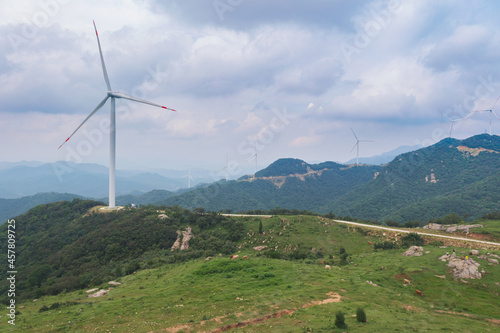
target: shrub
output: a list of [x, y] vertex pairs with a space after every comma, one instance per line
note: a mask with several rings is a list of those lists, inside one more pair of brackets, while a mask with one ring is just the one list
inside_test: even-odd
[[129, 275], [136, 271], [140, 269], [140, 264], [137, 262], [132, 262], [128, 264], [125, 269], [125, 274], [128, 275]]
[[443, 224], [458, 224], [462, 222], [462, 220], [457, 213], [452, 213], [448, 215], [447, 215], [442, 218]]
[[403, 247], [418, 246], [423, 246], [424, 244], [424, 239], [419, 235], [415, 233], [409, 233], [408, 235], [402, 238], [402, 245]]
[[356, 314], [356, 318], [358, 322], [362, 322], [363, 323], [367, 321], [365, 311], [360, 307], [358, 307]]
[[489, 213], [482, 216], [483, 219], [492, 220], [500, 220], [500, 211], [495, 211], [490, 213]]
[[340, 311], [336, 313], [335, 326], [336, 327], [342, 329], [348, 328], [347, 327], [347, 325], [345, 323], [345, 318], [341, 311]]
[[348, 255], [345, 249], [346, 248], [341, 247], [339, 252], [340, 260], [340, 265], [346, 265], [348, 264], [348, 260], [347, 259]]
[[401, 226], [399, 222], [391, 220], [388, 220], [385, 222], [387, 226], [394, 227], [399, 227]]

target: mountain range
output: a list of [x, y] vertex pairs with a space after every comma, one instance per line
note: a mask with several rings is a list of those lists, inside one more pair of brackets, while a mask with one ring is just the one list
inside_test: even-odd
[[477, 218], [487, 213], [500, 209], [500, 137], [484, 134], [461, 140], [447, 138], [434, 145], [400, 155], [385, 166], [353, 165], [343, 165], [332, 162], [328, 162], [312, 165], [296, 159], [280, 159], [252, 177], [242, 178], [236, 181], [214, 183], [208, 186], [170, 197], [157, 203], [169, 205], [179, 205], [190, 208], [201, 207], [211, 210], [228, 210], [239, 211], [271, 209], [277, 207], [291, 209], [308, 210], [320, 213], [332, 212], [337, 215], [354, 217], [358, 219], [408, 221], [414, 220], [423, 221], [454, 213], [460, 214], [465, 218]]
[[[385, 165], [345, 164], [330, 162], [310, 164], [298, 159], [279, 159], [253, 176], [244, 176], [236, 180], [222, 180], [188, 189], [173, 191], [161, 186], [167, 179], [159, 174], [130, 173], [121, 175], [126, 179], [120, 187], [129, 189], [128, 193], [117, 197], [117, 204], [122, 205], [134, 204], [139, 205], [153, 204], [170, 206], [177, 205], [190, 209], [199, 208], [214, 211], [230, 211], [237, 212], [273, 209], [277, 207], [289, 209], [306, 210], [324, 214], [331, 212], [336, 215], [369, 220], [422, 221], [438, 218], [455, 212], [465, 218], [475, 218], [500, 209], [500, 137], [483, 134], [460, 140], [448, 138], [433, 145], [401, 154]], [[65, 194], [60, 197], [54, 193], [25, 198], [19, 203], [12, 201], [0, 200], [0, 207], [5, 214], [21, 213], [37, 204], [83, 196], [106, 201], [107, 189], [107, 169], [96, 165], [70, 165], [79, 172], [63, 174], [65, 184], [71, 183], [78, 195]], [[23, 186], [33, 186], [42, 189], [53, 189], [57, 178], [53, 165], [24, 165], [8, 168], [0, 164], [2, 185], [24, 173], [29, 175]], [[141, 179], [142, 191], [133, 186], [136, 179]], [[35, 177], [46, 174], [48, 179], [44, 182]], [[142, 194], [148, 181], [151, 191]], [[2, 221], [13, 216], [1, 214]], [[11, 178], [5, 178], [3, 172], [10, 172]], [[93, 179], [84, 178], [83, 173]]]

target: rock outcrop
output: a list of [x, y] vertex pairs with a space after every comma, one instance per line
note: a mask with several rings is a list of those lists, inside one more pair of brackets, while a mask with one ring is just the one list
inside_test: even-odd
[[452, 268], [452, 273], [454, 278], [459, 279], [457, 278], [464, 279], [481, 279], [482, 275], [479, 271], [480, 264], [472, 259], [468, 258], [464, 259], [460, 257], [458, 257], [453, 254], [451, 255], [447, 254], [440, 257], [439, 259], [444, 262], [449, 261], [447, 266]]
[[423, 253], [423, 247], [417, 246], [411, 246], [406, 252], [402, 253], [402, 255], [409, 256], [421, 256]]
[[461, 258], [455, 257], [450, 257], [449, 264], [448, 262], [447, 266], [453, 268], [453, 274], [454, 278], [473, 279], [481, 279], [482, 276], [478, 269], [480, 264], [470, 258], [462, 260]]
[[470, 229], [479, 227], [483, 227], [484, 226], [480, 224], [466, 225], [444, 225], [435, 223], [431, 223], [427, 225], [426, 225], [422, 228], [426, 229], [435, 230], [443, 230], [448, 233], [454, 232], [461, 231], [469, 232]]
[[183, 250], [187, 250], [189, 247], [189, 242], [191, 238], [195, 238], [190, 227], [187, 227], [185, 231], [183, 231], [177, 230], [177, 238], [171, 248], [171, 252], [177, 249]]

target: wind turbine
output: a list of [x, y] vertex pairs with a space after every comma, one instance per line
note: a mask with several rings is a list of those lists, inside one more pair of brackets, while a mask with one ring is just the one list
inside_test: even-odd
[[493, 111], [493, 109], [500, 98], [500, 96], [499, 96], [493, 105], [490, 109], [480, 110], [476, 110], [472, 111], [472, 113], [483, 112], [490, 112], [489, 129], [489, 134], [491, 137], [492, 133], [491, 129], [492, 125], [492, 115], [494, 114], [497, 119], [500, 120], [500, 119], [497, 114]]
[[228, 155], [226, 155], [226, 164], [224, 168], [225, 170], [225, 180], [227, 181], [229, 180], [228, 173], [229, 164]]
[[467, 118], [469, 118], [468, 117], [457, 119], [452, 119], [448, 117], [448, 115], [443, 112], [442, 111], [443, 116], [449, 121], [450, 121], [450, 129], [449, 138], [452, 138], [452, 133], [453, 127], [455, 123]]
[[255, 155], [254, 153], [255, 161], [255, 168], [254, 175], [254, 179], [256, 178], [257, 168], [257, 160], [258, 156], [256, 148], [255, 150]]
[[356, 139], [356, 143], [352, 149], [351, 152], [356, 148], [357, 148], [356, 166], [360, 165], [359, 164], [359, 143], [362, 142], [373, 142], [373, 140], [359, 140], [353, 129], [351, 128], [352, 131]]
[[190, 169], [189, 168], [187, 176], [188, 180], [188, 189], [192, 188], [191, 187], [191, 180], [194, 180], [191, 175], [190, 173]]
[[115, 98], [121, 98], [126, 99], [154, 106], [173, 111], [177, 111], [176, 110], [157, 104], [118, 92], [112, 91], [104, 60], [97, 29], [94, 20], [93, 22], [99, 50], [101, 63], [105, 82], [107, 87], [107, 92], [105, 97], [75, 130], [61, 145], [58, 149], [60, 149], [84, 124], [90, 118], [110, 99], [110, 154], [109, 177], [109, 208], [111, 209], [115, 208], [115, 165], [116, 137], [115, 114]]

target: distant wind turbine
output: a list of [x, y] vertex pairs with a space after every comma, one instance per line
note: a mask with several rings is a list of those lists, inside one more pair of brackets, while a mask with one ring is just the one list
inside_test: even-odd
[[491, 137], [492, 133], [492, 129], [491, 131], [492, 125], [492, 116], [495, 115], [495, 116], [499, 121], [500, 119], [497, 114], [493, 111], [493, 109], [497, 103], [500, 98], [500, 95], [490, 109], [480, 110], [475, 110], [471, 112], [473, 113], [484, 112], [488, 112], [490, 113], [489, 128], [489, 134]]
[[359, 140], [356, 134], [352, 128], [351, 129], [356, 139], [356, 143], [352, 149], [351, 152], [356, 148], [357, 148], [356, 166], [360, 165], [359, 164], [359, 143], [362, 142], [373, 142], [373, 140]]
[[452, 119], [448, 117], [448, 115], [443, 112], [442, 111], [443, 116], [449, 121], [450, 121], [450, 127], [449, 138], [452, 138], [452, 133], [454, 124], [458, 122], [467, 118], [468, 117], [457, 119]]
[[228, 155], [226, 155], [226, 164], [224, 168], [225, 170], [225, 178], [227, 182], [229, 179], [228, 175], [229, 163]]
[[60, 149], [83, 125], [90, 118], [102, 107], [103, 107], [107, 100], [110, 99], [110, 154], [109, 177], [109, 209], [115, 208], [115, 153], [116, 137], [115, 114], [115, 98], [121, 98], [126, 99], [154, 106], [173, 111], [177, 111], [176, 110], [157, 104], [131, 96], [118, 92], [112, 91], [105, 64], [95, 22], [93, 22], [98, 44], [102, 68], [105, 81], [107, 88], [107, 93], [105, 97], [75, 130], [61, 145], [58, 149]]
[[188, 170], [187, 179], [188, 177], [188, 189], [192, 188], [191, 187], [191, 180], [193, 180], [193, 179], [190, 173], [190, 170]]
[[257, 168], [257, 160], [258, 156], [256, 147], [254, 145], [254, 153], [255, 151], [254, 155], [249, 158], [248, 160], [249, 162], [251, 158], [254, 158], [255, 164], [255, 166], [253, 178], [254, 179], [256, 178]]

